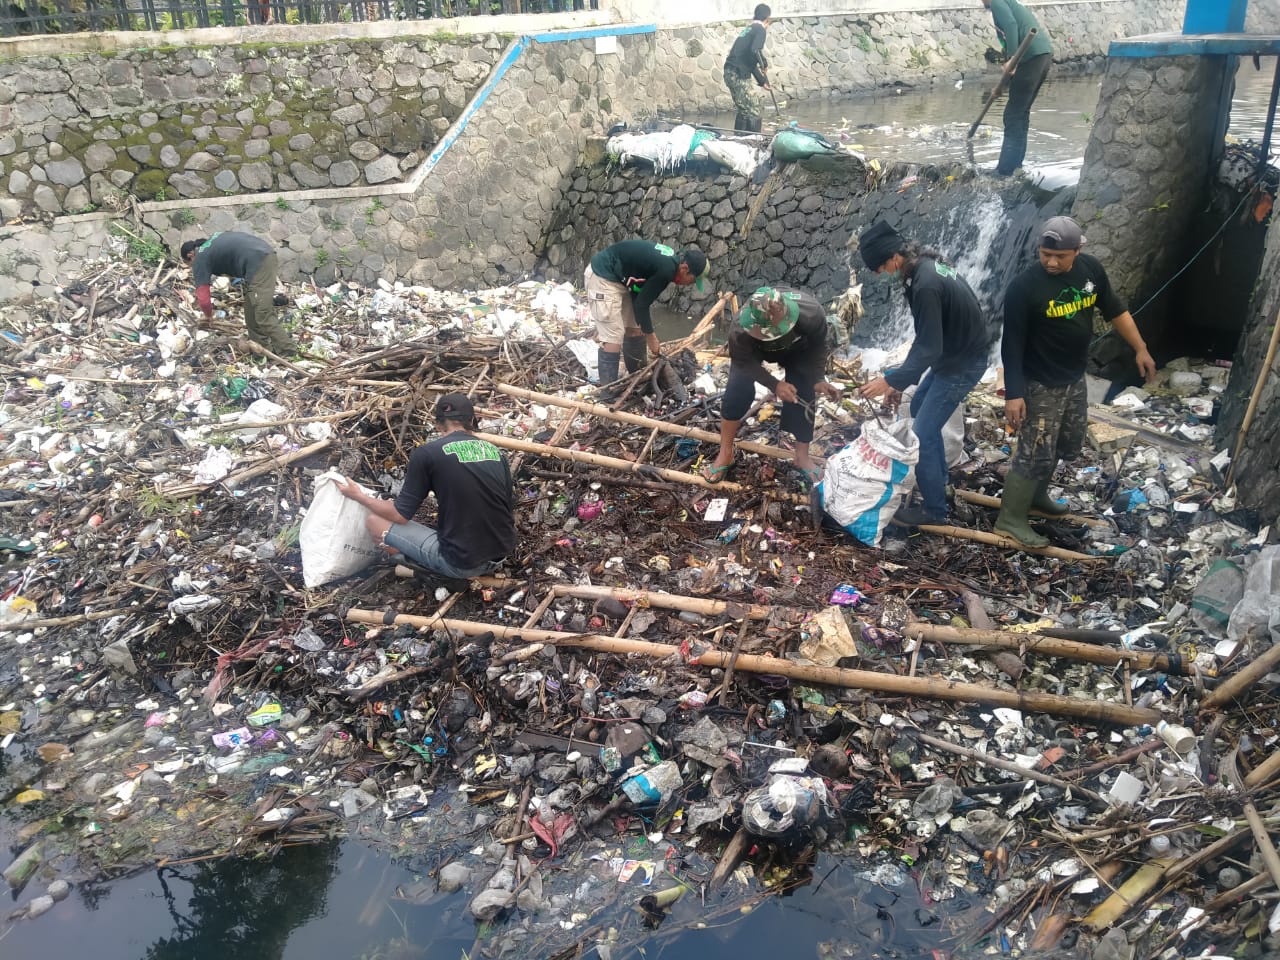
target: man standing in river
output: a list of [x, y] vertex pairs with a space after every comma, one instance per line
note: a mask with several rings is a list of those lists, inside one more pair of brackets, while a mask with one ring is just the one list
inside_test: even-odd
[[740, 33], [734, 42], [724, 64], [723, 75], [736, 109], [735, 131], [747, 133], [759, 132], [763, 124], [750, 84], [751, 77], [763, 89], [770, 90], [766, 73], [768, 64], [763, 52], [767, 28], [771, 19], [771, 8], [765, 4], [758, 4], [754, 10], [752, 23]]
[[1010, 176], [1022, 165], [1026, 152], [1031, 108], [1043, 84], [1052, 61], [1052, 48], [1048, 37], [1035, 18], [1018, 0], [982, 0], [983, 6], [990, 10], [1005, 57], [1011, 57], [1033, 27], [1037, 32], [1024, 53], [1009, 82], [1007, 103], [1003, 115], [1004, 133], [1000, 156], [995, 170], [996, 176]]

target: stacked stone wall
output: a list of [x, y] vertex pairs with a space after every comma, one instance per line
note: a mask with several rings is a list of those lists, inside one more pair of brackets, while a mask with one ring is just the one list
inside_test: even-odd
[[158, 49], [61, 57], [32, 57], [0, 63], [0, 163], [5, 189], [0, 197], [0, 215], [7, 219], [35, 214], [57, 215], [119, 205], [126, 195], [143, 201], [377, 184], [396, 181], [417, 166], [461, 112], [501, 54], [506, 42], [489, 35], [440, 42], [426, 37], [403, 41], [342, 41], [324, 44]]

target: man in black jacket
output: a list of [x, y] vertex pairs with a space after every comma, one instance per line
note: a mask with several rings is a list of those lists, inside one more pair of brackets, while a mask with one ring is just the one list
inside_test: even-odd
[[1093, 333], [1093, 316], [1096, 307], [1134, 350], [1137, 369], [1149, 382], [1157, 368], [1125, 303], [1113, 289], [1100, 260], [1080, 251], [1086, 240], [1077, 221], [1065, 216], [1050, 217], [1040, 231], [1037, 262], [1015, 277], [1005, 292], [1003, 350], [1007, 424], [1017, 432], [1017, 444], [1003, 490], [1001, 509], [995, 527], [1028, 547], [1044, 547], [1049, 541], [1029, 527], [1028, 512], [1032, 508], [1054, 516], [1067, 512], [1067, 506], [1049, 497], [1048, 487], [1058, 460], [1079, 456], [1087, 426], [1087, 394], [1084, 379]]
[[945, 494], [948, 471], [942, 434], [943, 426], [986, 371], [991, 338], [973, 290], [937, 252], [905, 240], [884, 220], [875, 223], [859, 237], [859, 250], [867, 268], [878, 273], [901, 273], [903, 289], [914, 320], [915, 338], [904, 363], [863, 386], [860, 393], [868, 399], [883, 398], [895, 404], [904, 389], [919, 382], [909, 410], [920, 445], [915, 479], [923, 501], [920, 508], [904, 506], [895, 513], [894, 521], [907, 525], [945, 523], [948, 511]]
[[763, 126], [759, 111], [748, 79], [754, 77], [756, 83], [765, 90], [770, 90], [766, 73], [768, 65], [763, 50], [765, 44], [767, 27], [771, 21], [771, 10], [767, 4], [759, 4], [755, 7], [752, 23], [739, 34], [732, 46], [724, 65], [724, 79], [736, 107], [735, 130], [744, 133], [759, 132]]
[[660, 342], [653, 328], [650, 307], [671, 283], [681, 286], [694, 284], [702, 291], [709, 261], [701, 251], [692, 247], [679, 252], [668, 246], [634, 238], [613, 244], [593, 256], [585, 272], [584, 283], [591, 311], [597, 327], [599, 382], [602, 387], [618, 379], [620, 351], [624, 356], [628, 372], [638, 371], [647, 360], [647, 351], [660, 354]]
[[[702, 477], [713, 484], [722, 481], [734, 462], [734, 444], [743, 418], [754, 400], [756, 382], [773, 391], [782, 402], [781, 427], [796, 436], [794, 465], [814, 484], [822, 474], [808, 452], [814, 431], [816, 394], [838, 401], [839, 391], [823, 379], [830, 354], [829, 326], [823, 305], [809, 294], [791, 289], [763, 287], [757, 290], [739, 315], [739, 327], [729, 335], [730, 372], [721, 407], [720, 447], [716, 459], [702, 468]], [[779, 380], [764, 368], [765, 361], [783, 366], [786, 380]]]

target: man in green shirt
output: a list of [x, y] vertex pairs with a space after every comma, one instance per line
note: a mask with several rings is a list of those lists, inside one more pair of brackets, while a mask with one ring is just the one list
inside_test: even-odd
[[1012, 56], [1031, 29], [1035, 28], [1038, 32], [1024, 53], [1009, 83], [1007, 103], [1003, 114], [1004, 134], [999, 160], [995, 171], [997, 176], [1009, 176], [1021, 167], [1026, 153], [1031, 108], [1046, 77], [1052, 61], [1052, 48], [1048, 37], [1035, 18], [1018, 0], [982, 0], [983, 6], [990, 10], [1005, 57]]
[[647, 352], [660, 353], [660, 345], [650, 314], [650, 307], [671, 283], [682, 286], [696, 283], [700, 291], [709, 265], [705, 254], [693, 246], [679, 252], [665, 245], [633, 238], [610, 245], [593, 256], [585, 272], [584, 283], [591, 312], [597, 327], [599, 384], [604, 386], [618, 379], [620, 354], [624, 357], [628, 372], [639, 370], [647, 360]]

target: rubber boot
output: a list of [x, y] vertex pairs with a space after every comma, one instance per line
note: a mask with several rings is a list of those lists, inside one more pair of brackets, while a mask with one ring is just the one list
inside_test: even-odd
[[1061, 516], [1066, 514], [1071, 510], [1067, 503], [1053, 499], [1048, 493], [1048, 489], [1050, 481], [1046, 479], [1037, 484], [1031, 502], [1031, 506], [1042, 513], [1054, 516]]
[[1032, 547], [1043, 547], [1048, 545], [1048, 539], [1035, 532], [1028, 523], [1028, 513], [1038, 485], [1037, 480], [1011, 471], [1005, 479], [1000, 512], [994, 526], [996, 531], [1006, 534], [1025, 546]]
[[615, 352], [608, 352], [601, 346], [598, 350], [598, 369], [599, 375], [598, 382], [601, 387], [612, 383], [618, 379], [620, 354]]
[[758, 116], [750, 119], [750, 131], [759, 134], [762, 130], [762, 126], [763, 122], [762, 117]]
[[628, 336], [623, 339], [622, 354], [628, 373], [633, 373], [641, 369], [648, 360], [647, 344], [645, 336]]
[[746, 133], [750, 133], [752, 128], [749, 118], [740, 112], [735, 114], [734, 129], [735, 132]]

